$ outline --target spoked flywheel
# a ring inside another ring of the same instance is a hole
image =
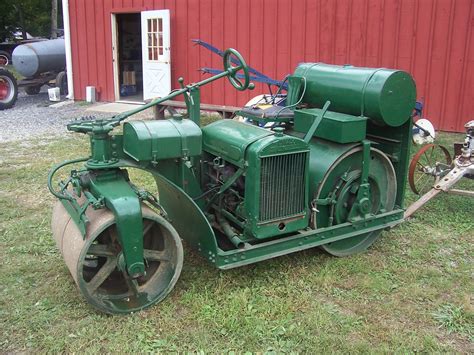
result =
[[[439,179],[451,170],[452,159],[448,150],[448,149],[443,146],[435,144],[427,144],[420,149],[413,157],[410,163],[408,179],[411,190],[416,194],[422,195],[429,191],[435,183]]]
[[[128,313],[140,310],[160,301],[166,297],[173,288],[181,272],[183,261],[183,251],[181,241],[175,229],[164,219],[146,206],[142,206],[143,226],[144,224],[143,237],[145,268],[145,275],[134,279],[130,277],[126,271],[123,255],[118,241],[117,230],[113,213],[105,209],[87,211],[90,222],[85,240],[62,205],[59,201],[55,207],[53,214],[53,235],[69,269],[80,291],[91,305],[102,311],[108,313]]]
[[[326,173],[318,191],[318,199],[330,197],[335,202],[329,205],[318,206],[319,211],[316,215],[318,228],[349,222],[352,209],[357,199],[357,195],[359,190],[362,167],[363,153],[361,147],[355,147],[339,157]],[[396,175],[392,164],[385,154],[379,150],[372,148],[370,153],[369,178],[369,197],[365,204],[366,213],[373,215],[393,210],[397,191]],[[327,252],[336,256],[347,256],[364,251],[373,244],[380,234],[382,230],[377,230],[323,245],[321,247]]]

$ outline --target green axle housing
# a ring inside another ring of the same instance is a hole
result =
[[[250,110],[244,115],[252,121],[220,120],[200,128],[200,87],[226,76],[237,90],[252,89],[247,64],[236,50],[230,49],[224,53],[224,72],[188,86],[180,79],[181,88],[140,108],[105,120],[77,121],[67,126],[69,130],[89,134],[91,139],[91,156],[60,164],[51,171],[48,180],[49,189],[59,200],[53,215],[53,235],[81,292],[94,307],[108,313],[127,313],[139,310],[160,301],[172,290],[180,274],[183,262],[182,238],[218,269],[229,269],[317,246],[336,256],[346,256],[365,250],[377,239],[382,230],[398,224],[403,218],[404,190],[409,151],[411,125],[410,114],[414,105],[415,89],[413,81],[407,73],[392,70],[329,66],[324,64],[301,64],[290,78],[285,116],[265,117]],[[173,116],[166,120],[125,122],[122,133],[111,132],[127,117],[182,94],[188,109],[187,117]],[[156,182],[158,195],[135,186],[128,177],[127,168],[141,169],[151,174]],[[72,171],[68,180],[59,183],[60,191],[53,188],[54,173],[66,165],[85,161],[84,168]],[[273,124],[272,130],[259,127],[253,123]],[[243,71],[244,81],[237,77],[237,71]]]

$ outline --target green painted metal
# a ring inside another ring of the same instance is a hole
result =
[[[194,84],[185,85],[183,78],[179,79],[180,88],[169,95],[135,110],[106,119],[72,122],[67,129],[91,135],[91,155],[80,170],[73,170],[69,179],[61,183],[58,192],[52,188],[53,176],[59,168],[81,160],[64,163],[54,168],[48,177],[48,185],[52,193],[61,200],[68,217],[73,220],[84,242],[113,223],[118,246],[105,236],[100,242],[117,251],[113,258],[118,271],[125,273],[121,282],[137,295],[136,283],[144,278],[149,269],[143,211],[143,202],[153,206],[170,226],[164,228],[173,231],[211,263],[221,269],[229,269],[317,246],[334,255],[345,256],[366,250],[378,237],[383,229],[392,227],[403,220],[403,198],[409,152],[411,122],[409,117],[414,104],[414,82],[407,73],[393,70],[330,66],[323,64],[301,64],[290,79],[289,102],[290,114],[282,125],[270,130],[232,120],[221,120],[200,128],[200,87],[226,76],[239,91],[252,87],[244,59],[234,50],[228,50],[224,56],[225,72]],[[131,121],[123,124],[123,133],[112,134],[112,130],[127,117],[182,94],[188,109],[187,118],[177,116],[161,121]],[[128,179],[127,167],[143,169],[154,177],[158,190],[158,198],[134,186]],[[166,288],[166,293],[145,292],[152,296],[137,299],[139,309],[161,300],[174,284],[180,260],[173,251],[166,262],[175,265],[173,277],[167,277],[159,287]],[[107,225],[87,216],[108,212]],[[106,312],[127,312],[125,305],[114,309],[105,307]],[[241,64],[236,67],[232,67],[230,56],[235,56]],[[240,80],[235,73],[244,70],[244,81]]]
[[[195,84],[184,86],[181,79],[180,83],[182,88],[172,93],[165,98],[156,100],[139,108],[110,118],[87,121],[77,121],[68,125],[69,130],[90,135],[91,145],[91,156],[85,164],[86,169],[76,181],[78,188],[87,189],[91,198],[104,202],[106,207],[114,213],[120,243],[123,255],[123,266],[133,279],[142,276],[145,270],[141,232],[143,228],[139,196],[126,179],[119,167],[135,164],[120,161],[117,146],[110,133],[121,121],[128,117],[179,95],[185,96],[191,120],[172,120],[163,122],[139,123],[129,123],[125,125],[123,147],[126,154],[143,166],[150,160],[152,165],[148,167],[148,171],[161,172],[174,180],[187,194],[197,195],[201,192],[197,184],[198,179],[195,175],[195,168],[189,157],[201,154],[201,133],[196,124],[200,124],[200,102],[199,87],[226,76],[235,87],[238,83],[238,90],[246,90],[250,85],[247,65],[238,52],[229,48],[225,53],[225,59],[233,55],[238,58],[240,65],[233,67],[228,59],[224,72]],[[68,184],[62,187],[62,193],[57,193],[50,187],[55,196],[66,202],[65,207],[74,215],[76,224],[84,232],[87,221],[82,218],[83,209],[67,191]],[[243,84],[235,78],[238,70],[244,70],[245,80]],[[163,140],[161,148],[155,146],[156,140]],[[166,161],[159,169],[156,165],[158,160]],[[57,169],[50,174],[47,185],[51,185],[52,176]],[[181,158],[177,165],[169,160],[176,158]],[[166,136],[173,138],[166,143]],[[71,175],[70,183],[74,180]]]
[[[202,135],[201,130],[197,124],[190,120],[184,119],[172,119],[167,120],[147,121],[134,121],[125,123],[123,128],[124,142],[124,152],[136,161],[152,161],[156,162],[165,159],[183,158],[197,156],[201,155],[202,149]]]
[[[181,237],[188,243],[202,254],[209,262],[214,263],[218,250],[216,238],[213,230],[208,220],[201,209],[197,205],[181,188],[166,178],[159,174],[153,174],[158,187],[160,204],[164,207],[172,225],[175,227]]]
[[[80,158],[78,159],[68,160],[53,167],[48,174],[47,185],[49,190],[54,196],[60,200],[71,216],[83,236],[86,234],[86,226],[89,222],[85,212],[87,208],[93,201],[89,200],[84,203],[80,204],[73,194],[72,195],[68,189],[69,182],[60,181],[59,186],[62,188],[59,192],[54,189],[53,184],[53,176],[63,167],[81,162],[87,161],[90,158]],[[69,181],[74,184],[75,181],[77,185],[77,172],[73,169]],[[78,197],[82,197],[80,189],[77,193]]]
[[[362,141],[366,136],[367,128],[367,119],[350,115],[329,111],[327,111],[324,116],[321,122],[314,133],[313,137],[318,137],[338,143],[350,143]],[[314,109],[303,109],[295,110],[294,117],[294,130],[298,132],[305,133],[309,130],[316,117],[321,117],[322,113],[322,109]]]
[[[282,235],[307,227],[309,218],[308,199],[308,177],[309,147],[302,139],[282,134],[276,134],[271,136],[264,137],[255,142],[248,147],[246,159],[248,165],[245,184],[245,212],[247,223],[244,233],[260,239]]]
[[[345,147],[343,154],[340,149],[335,149],[328,160],[319,162],[311,166],[311,175],[315,182],[313,189],[314,205],[319,212],[315,215],[314,226],[317,229],[347,222],[357,223],[395,209],[395,198],[397,191],[397,186],[395,172],[391,163],[382,152],[374,149],[370,150],[370,144]],[[354,239],[345,239],[323,247],[327,251],[334,255],[341,256],[348,255],[365,250],[376,240],[379,232],[373,231],[360,235]],[[311,149],[317,152],[323,145],[327,147],[327,143],[315,142]],[[366,158],[370,151],[370,159]]]
[[[320,113],[314,116],[314,119],[306,133],[304,137],[304,141],[307,143],[311,140],[318,128],[324,118],[325,115],[330,105],[330,101],[326,101]]]
[[[224,159],[237,166],[242,167],[245,165],[245,152],[249,145],[265,137],[273,135],[272,132],[256,126],[249,125],[233,120],[221,120],[212,123],[202,128],[203,134],[203,149],[212,154],[223,157]]]
[[[253,89],[255,85],[250,83],[249,68],[245,65],[240,65],[243,67],[244,75],[244,82],[243,84],[237,76],[233,66],[232,65],[232,59],[236,58],[239,64],[245,63],[243,57],[237,51],[232,49],[224,51],[223,60],[224,70],[230,72],[229,80],[234,87],[235,88],[240,91],[244,91],[247,88]]]
[[[111,314],[123,314],[138,311],[164,299],[174,287],[180,275],[183,262],[183,248],[178,234],[171,224],[148,207],[142,204],[143,228],[142,243],[144,247],[145,273],[137,278],[131,278],[124,269],[124,258],[117,240],[116,218],[110,209],[88,210],[87,214],[91,222],[88,228],[88,232],[85,239],[67,220],[61,217],[67,216],[67,212],[59,202],[54,211],[56,219],[52,221],[53,229],[62,231],[54,236],[61,252],[79,289],[85,298],[92,306],[100,311]],[[164,250],[163,245],[168,246]]]
[[[382,127],[369,121],[367,129],[367,138],[371,140],[378,149],[384,152],[384,153],[391,161],[395,170],[397,182],[396,205],[404,209],[405,202],[404,198],[408,173],[408,167],[410,159],[410,147],[412,143],[411,135],[412,129],[412,122],[410,120],[401,126],[388,129],[386,127]]]
[[[228,251],[220,251],[216,258],[216,266],[222,270],[230,269],[266,260],[291,253],[297,252],[311,248],[325,245],[347,239],[351,239],[362,235],[394,227],[403,221],[403,210],[399,209],[378,215],[376,218],[369,219],[360,224],[347,223],[325,228],[303,230],[298,233],[289,235],[279,239],[271,240],[255,245],[249,249],[239,249]]]
[[[416,88],[412,77],[406,72],[397,70],[364,68],[349,66],[338,66],[321,63],[301,63],[296,69],[294,74],[306,79],[302,101],[318,108],[322,107],[327,100],[331,101],[331,110],[356,116],[367,117],[380,123],[393,127],[397,127],[408,121],[415,104],[416,96]]]
[[[143,228],[140,201],[136,193],[127,181],[127,177],[123,171],[118,169],[113,169],[96,174],[89,174],[89,181],[84,187],[89,189],[93,195],[103,197],[106,207],[113,212],[116,220],[117,232],[120,244],[121,245],[127,272],[133,279],[143,275],[145,268],[143,256]]]

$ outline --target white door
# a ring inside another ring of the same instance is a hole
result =
[[[145,100],[166,96],[171,90],[170,53],[170,19],[169,10],[157,10],[153,11],[147,11],[141,12],[142,40],[143,81],[143,95]]]

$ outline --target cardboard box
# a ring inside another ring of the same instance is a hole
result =
[[[136,85],[136,78],[135,71],[123,71],[123,85]]]

